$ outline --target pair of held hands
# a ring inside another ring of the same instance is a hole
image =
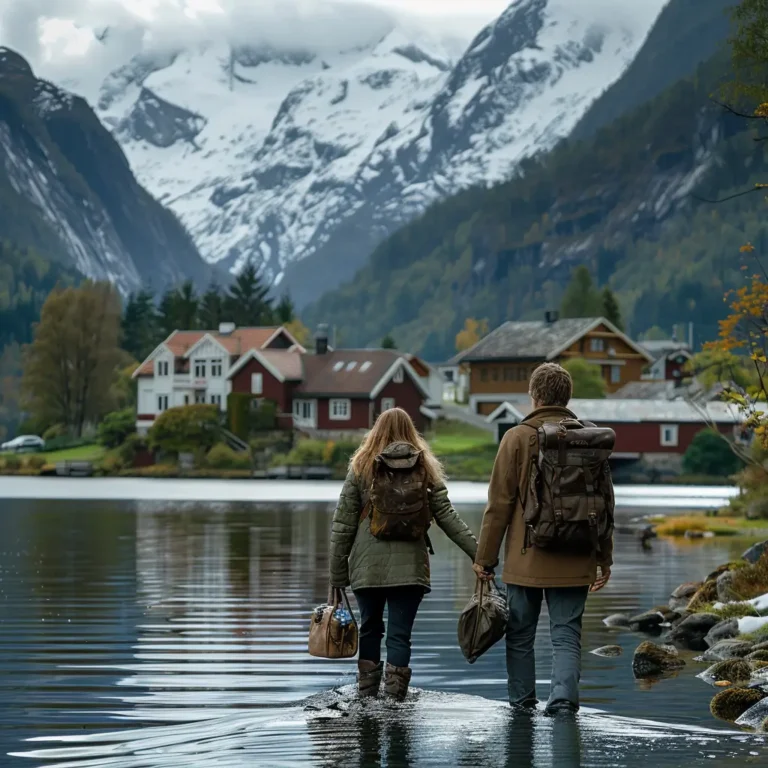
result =
[[[590,588],[590,592],[596,592],[602,590],[607,584],[611,576],[611,567],[599,566],[600,574]],[[476,562],[472,567],[479,579],[486,581],[490,581],[494,579],[495,575],[493,570],[487,570]]]

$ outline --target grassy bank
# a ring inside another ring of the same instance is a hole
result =
[[[747,536],[768,533],[768,519],[757,519],[753,520],[742,517],[710,515],[702,514],[698,515],[689,515],[666,518],[651,519],[658,536],[675,537],[685,536],[687,532],[708,533],[718,536]]]

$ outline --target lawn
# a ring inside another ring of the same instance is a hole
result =
[[[436,423],[436,428],[429,440],[430,445],[437,456],[446,456],[471,452],[491,446],[496,447],[493,433],[459,421],[441,420]]]
[[[42,452],[34,454],[27,453],[19,454],[8,453],[0,454],[0,458],[16,455],[23,461],[29,456],[34,455],[42,456],[49,463],[54,463],[62,461],[99,461],[104,455],[106,450],[103,446],[96,444],[90,444],[49,452]]]

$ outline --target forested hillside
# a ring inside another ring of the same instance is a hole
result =
[[[541,160],[525,162],[517,179],[488,190],[473,190],[432,208],[421,218],[383,243],[352,282],[320,299],[307,315],[307,320],[333,322],[345,344],[373,344],[390,332],[399,345],[436,360],[453,354],[455,336],[467,317],[487,318],[491,326],[507,319],[538,316],[547,308],[556,307],[575,264],[586,264],[600,285],[609,285],[617,292],[629,331],[636,334],[652,326],[694,321],[698,339],[714,335],[723,309],[723,291],[739,279],[739,246],[746,240],[768,247],[764,196],[746,195],[718,205],[700,200],[725,198],[768,179],[763,143],[755,141],[748,122],[725,111],[710,99],[730,70],[726,52],[712,57],[691,77],[678,82],[653,100],[628,113],[583,142],[565,142]]]

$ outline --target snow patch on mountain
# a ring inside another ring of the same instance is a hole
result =
[[[139,180],[181,217],[205,258],[237,271],[249,258],[260,262],[267,278],[279,283],[285,276],[299,304],[352,275],[380,240],[435,201],[469,186],[493,184],[508,177],[522,158],[548,149],[569,133],[595,98],[621,75],[636,53],[666,0],[648,0],[631,12],[605,0],[516,0],[459,55],[455,43],[407,25],[395,26],[380,40],[336,52],[207,43],[161,54],[143,53],[105,79],[97,100],[99,114],[121,143]]]

